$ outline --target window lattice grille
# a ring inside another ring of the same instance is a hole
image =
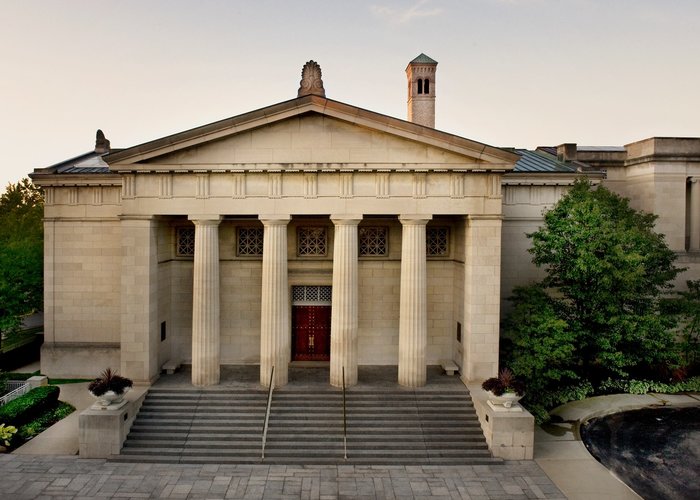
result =
[[[427,256],[447,256],[449,253],[449,227],[428,227],[426,230],[426,250]]]
[[[263,245],[264,229],[255,227],[250,228],[242,227],[238,229],[238,239],[237,252],[239,256],[259,256],[263,255]]]
[[[298,230],[298,256],[325,256],[327,249],[327,232],[325,227],[300,227]]]
[[[359,230],[359,256],[383,256],[388,254],[388,228],[384,227],[361,227]]]
[[[195,229],[188,227],[182,227],[177,229],[177,256],[194,256],[195,246]]]
[[[293,303],[310,302],[316,303],[320,302],[329,303],[332,301],[332,286],[305,286],[301,285],[292,287],[292,299]]]

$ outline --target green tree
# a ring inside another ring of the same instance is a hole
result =
[[[17,183],[8,185],[5,192],[0,198],[0,333],[11,334],[18,329],[24,316],[41,308],[43,300],[43,198],[40,190],[25,178]]]
[[[509,351],[502,364],[510,367],[519,377],[527,382],[527,392],[532,395],[555,389],[563,384],[568,384],[577,380],[576,367],[576,335],[558,312],[558,302],[551,298],[541,286],[534,285],[527,287],[517,287],[511,300],[514,304],[514,309],[506,321],[504,345],[510,343]]]
[[[546,276],[540,286],[548,291],[558,318],[566,323],[566,330],[573,339],[572,365],[582,378],[595,383],[608,377],[636,375],[660,366],[674,366],[679,359],[673,333],[675,318],[660,312],[660,299],[672,286],[672,281],[682,269],[674,266],[675,254],[667,247],[663,235],[654,232],[655,215],[636,211],[629,206],[629,201],[602,187],[595,188],[586,180],[578,180],[572,188],[544,217],[544,225],[531,235],[533,262],[545,270]]]
[[[665,313],[677,315],[680,319],[679,344],[682,360],[680,375],[691,375],[697,373],[700,368],[700,280],[690,280],[686,282],[687,290],[677,292],[675,297],[667,299],[663,304]]]

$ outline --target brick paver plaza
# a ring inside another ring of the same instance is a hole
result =
[[[323,499],[346,498],[388,499],[411,498],[451,499],[522,499],[531,498],[564,499],[563,495],[534,461],[511,461],[503,465],[481,466],[349,466],[221,465],[188,465],[119,463],[98,459],[81,459],[73,456],[61,457],[18,455],[0,455],[0,498],[22,499],[76,498],[180,498],[203,499],[244,498],[296,498]]]

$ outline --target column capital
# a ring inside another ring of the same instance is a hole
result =
[[[216,215],[208,214],[200,214],[196,215],[188,215],[188,220],[192,221],[194,224],[207,225],[217,225],[222,221],[222,216],[217,214]]]
[[[291,219],[291,215],[287,214],[262,214],[258,216],[258,217],[261,222],[265,225],[285,225],[289,223]]]
[[[696,184],[700,182],[700,176],[693,176],[695,177],[690,177],[689,180],[690,183]]]
[[[399,214],[399,221],[404,225],[424,225],[428,223],[432,219],[432,215],[428,214]]]
[[[336,225],[356,225],[360,223],[363,218],[362,214],[331,214],[330,218],[332,222]]]

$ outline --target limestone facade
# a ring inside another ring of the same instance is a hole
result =
[[[32,179],[45,190],[45,342],[42,353],[42,372],[57,377],[91,377],[109,365],[138,382],[153,382],[166,362],[192,364],[194,385],[217,384],[220,364],[259,364],[261,385],[269,384],[272,367],[276,386],[286,384],[288,363],[316,359],[330,362],[330,384],[355,384],[358,365],[397,365],[397,380],[408,387],[425,384],[425,366],[450,359],[459,365],[463,379],[477,381],[497,374],[500,320],[512,287],[541,277],[530,263],[527,234],[541,225],[543,210],[556,203],[578,176],[587,175],[632,199],[633,206],[660,214],[659,227],[688,270],[683,279],[700,275],[700,187],[700,139],[651,139],[616,149],[595,151],[563,144],[557,170],[533,173],[516,169],[522,155],[435,130],[432,126],[392,118],[325,98],[318,65],[306,65],[298,98],[123,150],[109,150],[102,135],[99,151],[32,173]],[[418,57],[415,64],[431,68],[432,116],[434,121],[434,61]],[[409,102],[417,71],[409,73]]]

